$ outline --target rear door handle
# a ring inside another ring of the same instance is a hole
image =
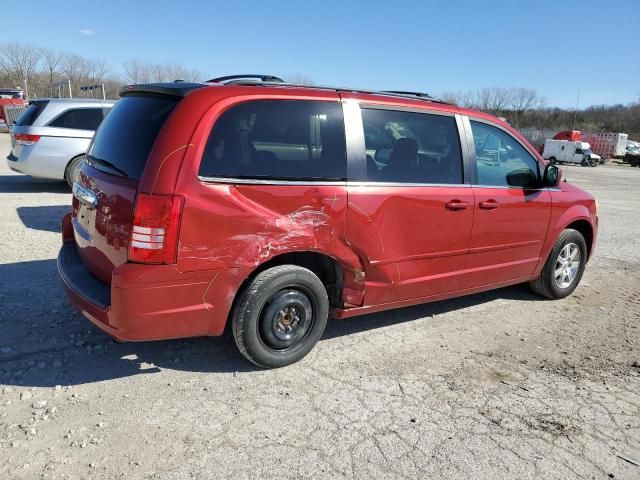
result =
[[[487,210],[491,210],[495,209],[499,207],[499,203],[496,201],[492,199],[493,200],[483,201],[479,202],[479,208],[482,209]]]
[[[464,210],[470,207],[470,203],[465,201],[456,200],[452,200],[445,204],[445,207],[449,210],[457,211],[458,210]]]

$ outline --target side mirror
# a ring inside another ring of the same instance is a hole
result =
[[[543,187],[553,188],[559,185],[563,178],[563,171],[558,167],[556,165],[548,164],[545,168],[543,176]]]

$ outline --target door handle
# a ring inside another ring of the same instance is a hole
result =
[[[460,210],[464,210],[468,208],[469,208],[470,204],[469,202],[457,200],[452,200],[445,204],[445,207],[449,210],[457,211]]]
[[[491,210],[495,209],[499,207],[499,203],[492,199],[491,200],[483,201],[479,202],[479,208],[482,209],[487,210]]]

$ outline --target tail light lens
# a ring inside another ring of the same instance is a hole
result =
[[[169,264],[176,263],[178,238],[182,209],[185,198],[175,195],[162,195],[139,193],[136,199],[128,253],[129,261],[141,263],[160,264]]]
[[[15,134],[15,136],[16,142],[24,146],[27,146],[35,144],[40,138],[41,137],[40,135],[26,134]]]

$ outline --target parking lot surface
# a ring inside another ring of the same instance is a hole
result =
[[[149,343],[116,344],[70,308],[57,277],[55,258],[60,245],[60,217],[70,209],[71,193],[63,183],[39,181],[10,172],[4,160],[9,148],[7,134],[0,134],[0,465],[0,479],[63,478],[181,479],[186,478],[360,478],[515,479],[640,478],[640,223],[640,170],[626,166],[568,167],[568,179],[598,197],[601,227],[595,254],[577,291],[562,301],[545,301],[521,286],[343,321],[331,321],[322,341],[303,362],[279,370],[265,371],[252,367],[237,353],[232,336]]]

